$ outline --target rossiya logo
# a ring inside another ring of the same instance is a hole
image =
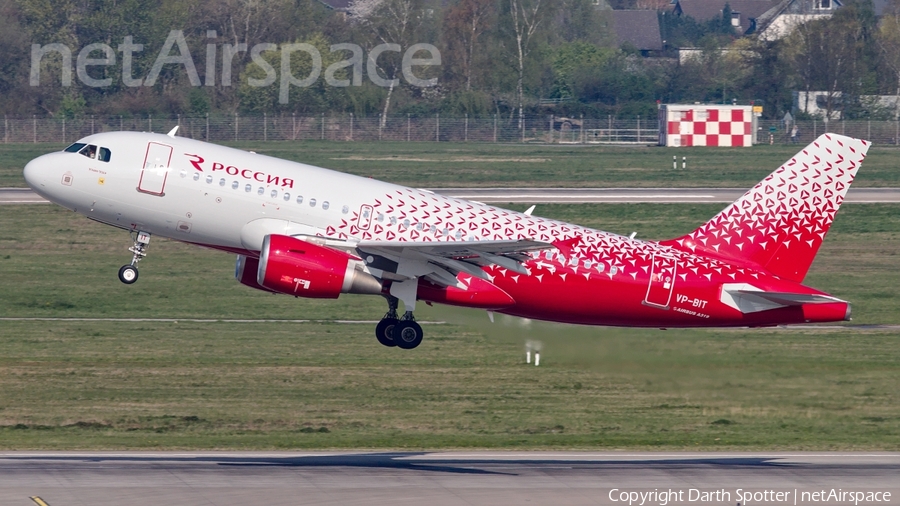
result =
[[[211,172],[222,171],[231,176],[240,177],[245,179],[267,184],[289,188],[293,188],[294,180],[291,178],[287,178],[252,169],[245,168],[243,169],[233,165],[229,165],[219,162],[212,162],[210,169]],[[192,159],[188,160],[194,168],[200,172],[204,172],[203,165],[206,161],[204,158],[197,154],[183,153]]]

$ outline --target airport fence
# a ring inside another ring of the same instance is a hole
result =
[[[359,117],[352,114],[284,115],[195,115],[156,117],[90,116],[76,118],[20,117],[4,117],[2,139],[4,143],[67,143],[91,134],[108,131],[143,131],[166,132],[179,125],[179,136],[214,142],[267,141],[302,141],[311,140],[345,142],[355,141],[521,143],[600,144],[657,144],[659,136],[657,119],[607,117],[603,118],[569,118],[550,115],[526,117],[523,121],[507,116],[478,117],[429,115],[425,116],[389,116],[383,120],[380,116]],[[798,142],[808,142],[823,133],[830,132],[867,139],[878,145],[897,145],[900,140],[900,121],[853,120],[841,121],[804,120],[797,122],[799,130]],[[757,124],[757,144],[791,144],[790,126],[776,120],[759,120]]]

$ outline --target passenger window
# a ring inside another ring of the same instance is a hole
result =
[[[82,155],[92,159],[96,159],[97,155],[97,146],[93,145],[87,145],[82,149],[78,152]]]
[[[316,199],[314,198],[309,200],[309,204],[311,207],[315,207],[316,205]]]
[[[264,193],[265,189],[264,187],[259,187],[257,192],[261,197]]]
[[[237,181],[233,181],[231,186],[234,190],[238,189],[239,185],[239,182]]]
[[[290,193],[286,192],[285,192],[283,196],[283,200],[287,202],[288,200],[289,202],[291,197]]]
[[[109,149],[101,147],[99,150],[99,160],[105,162],[109,162],[111,158],[111,152]]]
[[[273,189],[272,191],[271,189],[270,196],[272,198],[276,198],[278,194],[278,191]]]
[[[81,143],[74,143],[64,149],[64,152],[72,152],[76,153],[80,151],[87,144]]]
[[[346,205],[345,204],[342,208],[342,213],[344,214],[348,214],[349,210],[349,207]]]
[[[328,210],[330,206],[329,202],[328,201],[324,201],[322,204],[322,209],[324,210]]]
[[[298,195],[296,199],[296,203],[298,204],[302,204],[304,199],[302,195]]]
[[[252,185],[250,184],[246,184],[245,187],[245,192],[251,192],[252,188]]]

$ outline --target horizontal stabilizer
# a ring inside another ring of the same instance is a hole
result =
[[[785,306],[798,306],[806,304],[820,304],[846,302],[835,297],[819,294],[788,293],[770,292],[758,292],[742,290],[738,290],[736,293],[744,295],[759,297],[772,302]]]
[[[720,299],[722,303],[740,311],[745,314],[791,306],[802,306],[808,304],[819,304],[842,303],[847,302],[837,298],[822,294],[775,292],[765,292],[752,285],[744,283],[723,284]]]

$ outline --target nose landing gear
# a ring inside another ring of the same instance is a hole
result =
[[[150,234],[142,230],[132,234],[134,245],[128,250],[134,254],[131,263],[123,266],[119,269],[118,276],[121,282],[127,284],[132,284],[138,280],[138,274],[137,263],[146,256],[146,250],[150,241]]]

